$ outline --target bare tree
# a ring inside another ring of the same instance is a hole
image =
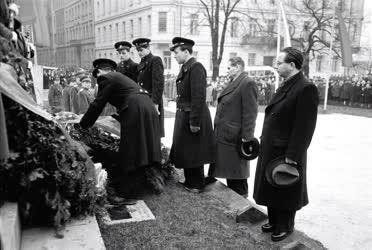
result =
[[[334,22],[332,22],[335,11],[335,4],[338,4],[337,8],[341,7],[341,11],[346,11],[342,9],[345,5],[345,0],[341,0],[337,2],[326,0],[319,1],[311,0],[302,0],[302,4],[297,7],[295,6],[291,6],[295,11],[302,15],[306,15],[308,17],[306,25],[303,27],[296,26],[293,22],[289,24],[291,25],[293,30],[291,37],[297,47],[299,47],[304,53],[304,74],[308,76],[309,72],[309,68],[310,56],[315,57],[316,53],[328,54],[331,40],[333,40],[333,47],[332,52],[335,57],[341,58],[340,47],[341,49],[340,38],[338,31],[338,21],[335,16]],[[346,25],[349,29],[349,32],[357,32],[359,25],[355,26],[353,25],[359,23],[364,19],[361,15],[359,20],[352,16],[352,11],[358,11],[351,8],[347,10],[349,18],[345,18]],[[332,27],[333,25],[334,32],[332,38]],[[300,31],[296,31],[299,27]]]
[[[226,33],[228,25],[232,18],[232,14],[241,0],[199,0],[202,6],[201,10],[206,18],[209,25],[211,34],[212,50],[212,62],[213,66],[212,73],[212,80],[215,80],[219,75],[219,70],[220,64],[222,60],[224,50],[225,40]],[[222,25],[222,29],[220,34],[220,25]]]

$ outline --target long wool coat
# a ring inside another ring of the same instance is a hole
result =
[[[206,71],[202,64],[191,58],[183,65],[176,80],[177,86],[177,108],[173,136],[173,141],[170,156],[170,158],[177,168],[193,168],[202,166],[206,164],[214,162],[214,140],[212,124],[210,113],[206,103]],[[196,133],[192,133],[190,129],[190,125],[196,126],[200,126],[200,130]]]
[[[218,104],[214,124],[214,132],[216,140],[216,163],[210,168],[209,175],[216,177],[232,179],[245,179],[249,177],[249,161],[242,159],[238,153],[237,148],[239,143],[243,138],[248,140],[254,138],[254,132],[258,108],[257,102],[258,90],[255,82],[249,78],[247,73],[243,72],[223,90],[218,98]]]
[[[119,153],[120,153],[120,161],[119,163],[122,168],[123,174],[138,168],[161,162],[161,158],[159,129],[159,120],[156,111],[150,98],[141,87],[129,78],[117,72],[113,72],[98,77],[97,82],[99,87],[96,99],[94,100],[81,120],[80,125],[84,128],[92,126],[97,119],[107,103],[112,104],[117,110],[120,116],[121,132],[121,137]]]
[[[164,128],[164,112],[163,101],[162,97],[164,89],[164,69],[162,61],[160,57],[156,56],[150,54],[141,59],[140,63],[138,66],[138,77],[137,81],[141,87],[148,91],[153,102],[155,104],[159,105],[159,110],[160,114],[159,116],[161,137],[164,137],[165,133]]]
[[[307,156],[307,150],[310,144],[315,128],[317,117],[317,109],[319,101],[318,90],[314,84],[310,84],[300,72],[286,82],[279,88],[266,108],[261,140],[260,150],[255,177],[254,192],[253,196],[257,204],[279,209],[296,210],[308,204],[308,198],[306,180]],[[285,188],[277,188],[270,185],[265,178],[265,171],[270,161],[280,156],[284,156],[298,163],[298,170],[301,176],[300,181],[291,187]]]

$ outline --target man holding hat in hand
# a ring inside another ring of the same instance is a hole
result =
[[[266,108],[261,140],[261,144],[255,177],[254,192],[253,196],[257,204],[267,206],[269,221],[261,227],[263,232],[272,232],[272,241],[279,241],[284,239],[293,232],[296,211],[308,204],[308,199],[306,181],[307,150],[309,146],[315,129],[317,117],[317,110],[319,101],[317,87],[309,82],[301,72],[303,57],[300,51],[292,47],[288,47],[283,49],[279,55],[276,68],[279,74],[284,80]]]
[[[191,192],[200,193],[204,187],[204,165],[213,162],[214,156],[214,141],[211,117],[206,102],[206,71],[202,64],[198,62],[192,56],[194,41],[185,38],[175,37],[172,41],[173,46],[169,49],[174,52],[176,61],[182,65],[176,81],[177,85],[177,108],[173,136],[173,141],[169,159],[174,163],[176,168],[184,168],[185,183],[182,183],[185,189]]]
[[[141,87],[148,91],[149,94],[159,115],[160,127],[160,134],[163,138],[165,134],[164,129],[164,114],[163,101],[162,97],[164,89],[164,69],[162,61],[159,56],[155,56],[151,53],[150,48],[150,44],[151,40],[147,38],[138,38],[132,42],[135,46],[141,59],[140,63],[138,67],[138,76],[137,81]]]
[[[121,125],[121,138],[119,152],[119,163],[121,175],[126,175],[131,172],[151,165],[161,163],[161,158],[159,128],[159,121],[157,113],[147,92],[134,82],[120,73],[114,72],[116,68],[116,63],[109,59],[102,58],[96,59],[93,63],[94,68],[93,76],[97,78],[98,90],[97,97],[90,105],[87,111],[80,121],[80,127],[85,128],[92,127],[107,103],[109,103],[115,107],[119,116],[119,121]]]
[[[120,57],[120,61],[117,67],[116,71],[121,73],[130,78],[134,81],[137,82],[138,74],[138,64],[133,61],[130,56],[130,50],[132,46],[132,44],[126,41],[122,41],[115,43],[114,47],[117,51]]]
[[[254,156],[248,157],[243,157],[240,153],[242,147],[242,143],[248,143],[254,139],[254,133],[258,109],[258,105],[257,101],[258,91],[256,83],[248,75],[244,70],[244,62],[241,57],[234,57],[229,59],[228,68],[228,76],[230,80],[228,84],[218,97],[218,103],[214,123],[214,129],[216,141],[216,160],[215,164],[211,164],[207,178],[215,177],[226,178],[227,186],[239,194],[246,198],[248,197],[248,186],[247,179],[249,176],[249,163],[248,159],[252,160]]]

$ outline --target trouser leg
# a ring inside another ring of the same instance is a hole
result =
[[[247,179],[226,179],[227,183],[227,186],[234,191],[239,194],[245,197],[245,199],[248,195],[248,186]]]
[[[184,169],[185,183],[188,187],[193,188],[201,189],[204,188],[204,166],[198,166],[200,167],[190,168],[186,168]]]
[[[292,231],[294,228],[294,222],[295,218],[296,210],[284,210],[272,208],[268,207],[268,211],[269,223],[274,226],[276,232],[283,232]]]

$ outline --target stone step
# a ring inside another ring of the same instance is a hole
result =
[[[253,202],[245,198],[233,191],[222,183],[218,181],[217,182],[206,187],[205,192],[218,199],[224,201],[228,208],[226,214],[234,218],[237,223],[242,223],[242,225],[246,225],[247,230],[249,230],[251,236],[259,241],[268,241],[271,245],[271,249],[301,250],[312,249],[326,249],[320,242],[297,230],[287,238],[280,242],[271,242],[271,234],[263,233],[261,231],[261,225],[266,223],[267,217],[266,212],[260,207]]]
[[[81,249],[98,250],[102,250],[106,249],[102,238],[100,232],[97,221],[95,216],[90,216],[80,220],[73,220],[66,225],[63,238],[56,238],[54,228],[35,228],[27,229],[22,232],[22,239],[21,250],[42,250],[46,249],[51,250],[63,250],[70,249],[77,250]]]
[[[20,219],[18,211],[18,204],[16,203],[7,202],[2,206],[0,208],[0,249],[7,250],[19,250],[21,241],[21,228]]]

